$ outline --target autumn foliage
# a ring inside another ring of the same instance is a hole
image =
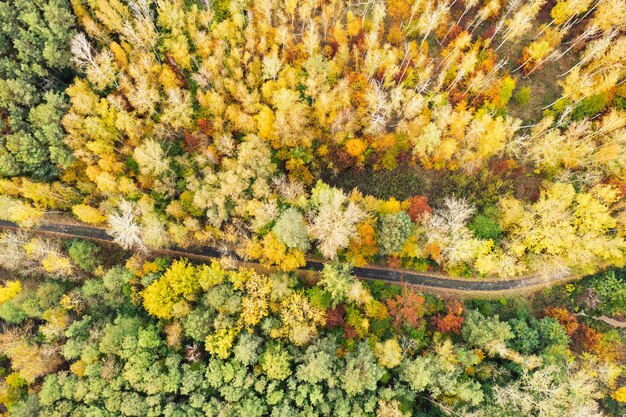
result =
[[[414,328],[418,328],[425,312],[424,297],[415,291],[409,288],[404,288],[401,294],[387,300],[386,303],[393,324],[397,327],[405,325]]]

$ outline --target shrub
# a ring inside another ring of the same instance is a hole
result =
[[[531,95],[531,88],[528,86],[523,86],[525,87],[520,88],[515,97],[515,101],[520,105],[523,105],[527,104],[530,99]]]

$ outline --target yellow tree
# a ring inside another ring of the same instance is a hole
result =
[[[44,214],[43,210],[25,201],[16,200],[12,200],[8,208],[8,219],[16,223],[21,227],[28,228],[36,227],[42,220]]]
[[[579,270],[590,274],[602,266],[616,265],[623,266],[626,243],[621,237],[612,235],[611,231],[617,224],[611,213],[611,207],[618,197],[616,190],[608,186],[598,186],[588,192],[577,193],[571,184],[555,183],[546,186],[542,191],[539,199],[534,204],[525,204],[510,197],[503,199],[499,205],[502,216],[502,226],[508,233],[505,248],[518,258],[527,256],[535,269],[542,270],[546,274],[562,274],[572,270]]]
[[[0,305],[4,304],[5,302],[9,301],[14,298],[22,291],[22,287],[20,281],[14,280],[10,281],[6,281],[3,285],[0,286]]]
[[[144,306],[147,312],[159,318],[166,319],[174,317],[183,317],[187,315],[189,311],[188,301],[194,301],[201,287],[195,268],[184,259],[174,261],[162,277],[152,283],[141,293]]]
[[[271,336],[278,337],[286,337],[293,343],[298,346],[304,345],[312,341],[317,334],[319,328],[325,324],[325,316],[323,311],[312,305],[307,297],[301,292],[294,292],[282,302],[280,308],[280,315],[282,326],[273,332]]]
[[[106,222],[106,217],[102,214],[100,210],[85,204],[80,204],[72,206],[72,211],[77,218],[82,221],[86,223],[93,224],[100,224]]]

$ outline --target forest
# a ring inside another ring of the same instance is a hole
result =
[[[1,239],[0,267],[20,278],[6,281],[0,291],[0,316],[6,327],[0,338],[0,349],[11,366],[4,371],[0,400],[15,417],[120,416],[259,416],[374,416],[379,417],[434,416],[622,416],[626,410],[626,387],[620,387],[626,355],[625,333],[592,318],[597,315],[626,315],[626,273],[607,272],[540,293],[530,301],[519,298],[490,301],[445,299],[388,283],[357,280],[345,264],[327,263],[316,282],[307,282],[282,272],[266,275],[247,268],[226,268],[217,261],[207,264],[163,257],[148,258],[128,252],[106,257],[110,249],[84,240],[61,241],[6,232]],[[50,257],[60,268],[50,271]]]
[[[626,416],[626,0],[0,0],[0,415],[22,417],[178,416],[587,417]],[[444,282],[541,282],[541,288],[513,295],[495,292],[488,300],[459,286],[448,292],[385,281],[382,273],[417,274]],[[81,239],[62,231],[71,225],[108,239]],[[377,280],[360,279],[359,267],[382,272]]]

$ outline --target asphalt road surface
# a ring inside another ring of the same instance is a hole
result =
[[[559,277],[552,279],[547,279],[543,277],[529,276],[518,278],[496,280],[490,279],[460,279],[448,277],[440,274],[432,274],[378,267],[356,267],[352,269],[354,275],[362,279],[379,280],[394,283],[403,283],[437,291],[450,291],[458,293],[482,293],[505,294],[509,295],[516,292],[528,292],[528,290],[539,289],[554,284],[575,280],[578,276]],[[71,237],[112,242],[113,238],[104,229],[71,224],[48,222],[30,230],[28,232],[47,235]],[[219,258],[224,254],[217,249],[209,246],[198,246],[189,248],[172,247],[167,249],[167,253],[172,255],[211,258]],[[303,271],[320,271],[323,267],[323,261],[308,260],[307,265],[299,269]],[[20,230],[18,226],[11,222],[0,220],[0,229]],[[228,253],[232,257],[241,261],[234,253]]]

